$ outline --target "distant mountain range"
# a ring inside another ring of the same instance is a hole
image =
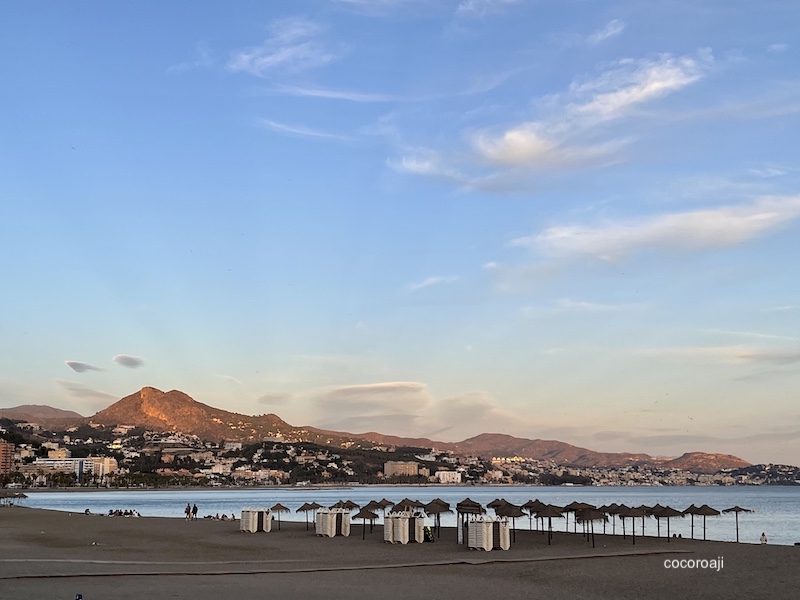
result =
[[[311,442],[323,445],[372,447],[376,445],[430,448],[486,458],[519,456],[579,467],[616,467],[639,465],[681,469],[697,473],[714,473],[721,469],[746,467],[751,464],[732,455],[689,452],[676,459],[655,458],[643,453],[614,453],[598,452],[553,440],[528,439],[493,433],[484,433],[460,442],[444,442],[421,438],[406,438],[371,432],[357,434],[290,425],[274,414],[251,416],[218,409],[196,401],[183,392],[173,390],[166,393],[151,387],[147,387],[122,399],[91,417],[85,419],[76,413],[42,406],[25,406],[0,410],[0,417],[30,420],[40,422],[55,420],[61,423],[75,421],[90,422],[107,425],[123,425],[140,426],[159,431],[178,431],[208,440],[221,441],[259,442],[265,439],[282,439],[288,442]]]
[[[52,426],[69,426],[70,423],[78,423],[87,420],[83,416],[75,412],[51,407],[44,405],[21,405],[16,407],[4,408],[0,408],[0,418],[12,419],[36,423],[48,428]]]

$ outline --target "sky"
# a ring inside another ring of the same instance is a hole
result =
[[[0,38],[0,265],[0,405],[45,404],[90,415],[144,386],[183,391],[202,403],[246,414],[276,413],[290,423],[358,433],[368,431],[455,441],[485,432],[564,441],[596,450],[674,456],[690,451],[730,453],[752,462],[800,464],[800,280],[797,263],[800,234],[800,15],[795,0],[724,1],[572,0],[324,0],[221,3],[197,0],[165,3],[7,3]]]

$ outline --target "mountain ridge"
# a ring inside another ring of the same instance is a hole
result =
[[[178,431],[208,440],[253,443],[269,440],[282,440],[288,442],[309,442],[332,446],[372,446],[376,445],[432,448],[457,454],[479,456],[483,458],[520,456],[567,466],[609,468],[642,465],[682,469],[698,473],[713,473],[725,468],[741,468],[751,464],[733,455],[718,453],[687,452],[676,458],[656,458],[644,453],[614,452],[599,452],[556,440],[529,439],[496,433],[483,433],[459,442],[444,442],[422,438],[408,438],[371,432],[357,434],[327,430],[309,426],[292,426],[273,413],[257,416],[252,416],[223,410],[199,402],[179,390],[163,391],[148,386],[112,404],[83,421],[106,425],[125,425],[140,426],[159,431]]]

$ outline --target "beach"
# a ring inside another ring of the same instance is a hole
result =
[[[547,598],[551,600],[578,598],[606,599],[745,598],[795,597],[800,579],[800,547],[641,538],[633,545],[630,537],[596,535],[596,549],[580,534],[556,532],[551,546],[540,532],[518,531],[510,551],[472,551],[456,544],[456,530],[444,528],[435,543],[396,545],[383,543],[382,528],[378,526],[362,540],[362,523],[353,524],[350,537],[319,538],[302,523],[284,521],[279,532],[274,520],[272,533],[240,533],[239,522],[148,517],[112,517],[17,507],[4,507],[0,509],[0,598],[27,600],[73,599],[81,593],[84,600],[174,598],[199,600],[273,597],[315,599],[392,598]],[[721,568],[680,568],[680,560],[684,565],[721,560]],[[664,568],[666,560],[679,568]]]

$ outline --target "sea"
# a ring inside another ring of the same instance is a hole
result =
[[[766,534],[770,544],[793,545],[800,542],[800,486],[653,487],[531,486],[370,486],[345,487],[299,487],[281,486],[253,489],[232,488],[213,489],[50,491],[24,490],[28,497],[20,502],[22,506],[80,513],[87,509],[93,513],[107,514],[111,510],[135,510],[143,516],[183,518],[186,504],[198,504],[198,517],[235,514],[237,519],[244,508],[268,508],[279,502],[292,511],[281,515],[283,521],[305,521],[307,515],[295,512],[304,503],[313,501],[328,507],[340,500],[350,500],[362,506],[371,500],[389,499],[394,502],[409,498],[426,503],[437,497],[447,502],[453,507],[467,497],[484,505],[499,497],[518,505],[536,499],[548,504],[563,506],[573,501],[584,502],[597,506],[614,503],[634,506],[659,504],[683,510],[692,504],[706,504],[720,511],[737,506],[755,511],[739,513],[739,541],[745,543],[759,543],[762,532]],[[723,541],[736,541],[736,520],[733,513],[706,518],[705,539]],[[691,518],[687,517],[670,519],[670,532],[691,538]],[[652,535],[657,534],[657,521],[653,518],[635,520],[636,535]],[[694,516],[694,538],[704,539],[703,517]],[[536,524],[525,516],[514,521],[517,529],[535,528]],[[456,527],[455,514],[442,514],[441,526]],[[554,519],[553,526],[556,531],[565,529],[564,519]],[[666,522],[661,519],[661,536],[666,535]],[[616,533],[621,534],[621,525],[616,520]],[[605,530],[611,534],[612,525],[609,521]],[[573,530],[571,514],[568,529]],[[629,534],[631,522],[627,521],[626,528]],[[595,531],[600,532],[603,525],[597,525]]]

